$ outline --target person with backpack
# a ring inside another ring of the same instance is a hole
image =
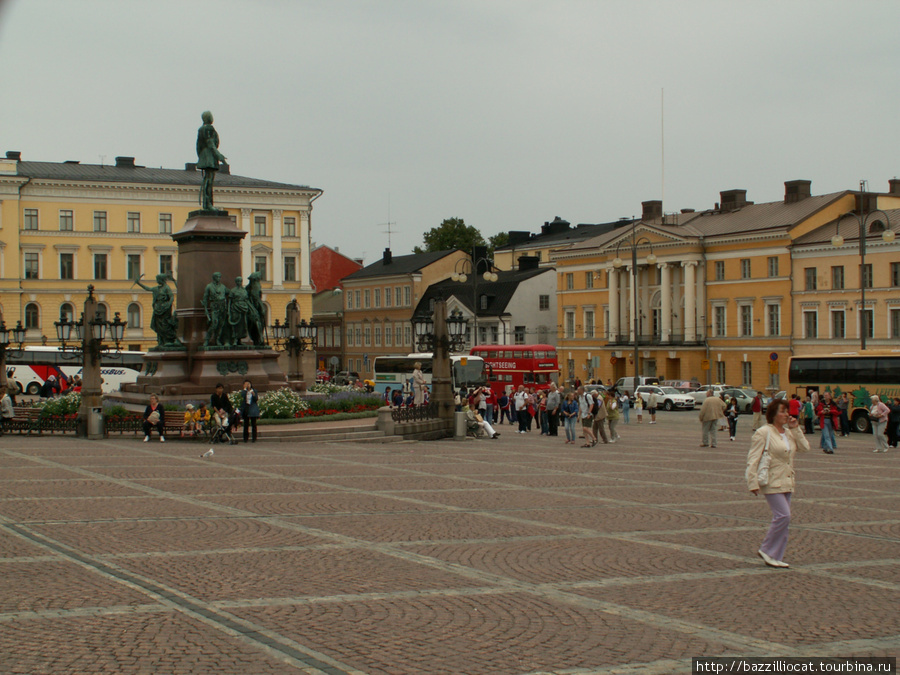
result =
[[[582,424],[582,429],[585,439],[585,443],[580,447],[588,448],[593,446],[596,440],[592,432],[593,422],[593,399],[590,394],[586,393],[583,387],[578,387],[577,393],[579,408],[579,414]]]
[[[607,393],[605,405],[607,413],[607,421],[609,428],[609,443],[614,443],[621,438],[620,437],[615,429],[619,419],[618,402],[616,396]]]
[[[594,400],[592,408],[593,418],[592,432],[595,438],[593,445],[597,445],[598,439],[602,439],[604,444],[609,444],[609,439],[605,429],[607,417],[607,412],[604,400],[599,392],[595,391],[591,395]]]

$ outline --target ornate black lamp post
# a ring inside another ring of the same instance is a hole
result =
[[[276,349],[283,349],[289,356],[289,366],[287,375],[289,380],[299,380],[303,378],[310,366],[308,355],[317,345],[318,328],[314,321],[299,320],[299,306],[293,299],[287,308],[287,315],[283,324],[277,319],[271,329],[275,342]],[[312,380],[316,380],[314,368]],[[303,365],[301,361],[307,361]]]
[[[8,386],[6,370],[6,358],[8,352],[14,352],[21,355],[26,334],[26,331],[19,320],[15,328],[11,330],[6,327],[5,322],[0,314],[0,386]],[[18,344],[18,348],[12,348],[9,344]]]
[[[448,318],[446,312],[446,302],[440,298],[435,301],[433,316],[421,315],[412,319],[417,346],[421,351],[429,351],[433,352],[432,371],[432,386],[433,390],[432,403],[436,406],[438,418],[452,420],[455,406],[451,385],[450,356],[453,351],[458,351],[465,347],[467,322],[460,311],[456,309]]]
[[[477,319],[478,307],[478,282],[479,276],[477,272],[480,267],[486,268],[481,277],[486,282],[494,282],[498,281],[498,275],[492,271],[493,262],[488,258],[476,258],[474,250],[471,259],[461,259],[457,261],[451,278],[454,282],[465,283],[471,274],[472,286],[473,332],[472,347],[476,346],[478,342],[478,324]]]

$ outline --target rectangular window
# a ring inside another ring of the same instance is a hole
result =
[[[408,346],[412,346],[412,327],[409,325],[404,325],[404,343]]]
[[[27,252],[24,254],[25,266],[25,279],[39,279],[39,253]]]
[[[722,306],[716,306],[714,309],[714,317],[715,335],[718,337],[722,337],[726,336],[726,307]]]
[[[872,264],[868,263],[860,266],[860,270],[862,285],[866,288],[873,288],[873,271]]]
[[[751,305],[743,305],[739,307],[740,315],[740,332],[741,337],[750,337],[753,333],[753,314]]]
[[[104,280],[108,279],[108,275],[107,254],[94,254],[94,278],[97,280]]]
[[[354,341],[353,337],[354,333],[353,328],[348,326],[346,330],[346,345],[350,347],[354,346]]]
[[[374,327],[374,346],[381,346],[382,340],[382,329],[380,325],[376,324]]]
[[[374,288],[374,308],[381,308],[381,292],[382,292],[380,288]]]
[[[35,231],[39,229],[39,218],[37,209],[24,209],[24,214],[23,229]]]
[[[716,361],[716,382],[724,384],[726,381],[726,375],[725,362],[721,361]]]
[[[593,338],[595,335],[594,314],[594,310],[586,310],[584,313],[584,338]]]
[[[804,329],[804,337],[807,339],[814,339],[818,337],[818,315],[817,311],[803,311]]]
[[[174,273],[173,260],[173,254],[159,254],[159,273],[165,275],[170,276]]]
[[[395,344],[398,348],[403,346],[403,324],[395,324]]]
[[[843,310],[831,311],[832,334],[832,338],[841,339],[846,337],[845,311]]]
[[[159,213],[159,233],[168,234],[172,234],[172,229],[173,219],[171,213]]]
[[[296,237],[296,218],[294,217],[287,216],[283,218],[283,237]]]
[[[355,328],[355,336],[356,346],[362,346],[362,328],[358,324]]]
[[[752,382],[752,363],[746,361],[742,363],[742,386],[751,386]]]
[[[874,338],[874,309],[866,309],[860,313],[860,319],[863,324],[862,328],[867,338]]]
[[[725,272],[724,261],[716,261],[714,271],[715,269],[715,281],[721,281],[725,279]]]
[[[526,326],[514,326],[514,344],[521,345],[525,344],[526,330]],[[482,342],[487,342],[487,332],[485,328]]]
[[[585,288],[590,289],[594,288],[594,273],[588,270],[585,274]]]
[[[93,232],[107,232],[107,211],[93,211]]]
[[[539,295],[539,310],[544,311],[549,310],[550,304],[550,295]]]
[[[60,279],[67,280],[74,279],[74,254],[70,253],[60,253]]]
[[[845,287],[844,266],[834,266],[831,268],[832,272],[832,290],[843,290]]]
[[[565,280],[566,290],[570,290],[574,289],[574,273],[566,273]]]
[[[817,290],[817,268],[805,268],[804,272],[805,280],[805,290],[809,291],[812,290]]]
[[[126,229],[127,233],[140,233],[141,229],[140,212],[127,212],[127,225]]]
[[[337,347],[341,347],[341,331],[340,326],[333,326],[333,346]]]
[[[770,304],[766,306],[767,312],[767,327],[768,329],[767,336],[776,336],[780,335],[780,305]]]
[[[411,306],[411,286],[406,286],[403,288],[404,292],[404,306],[408,307]]]
[[[59,210],[59,231],[74,231],[74,216],[72,210]]]
[[[387,347],[391,347],[393,344],[393,329],[391,324],[385,324],[384,331],[384,345]]]
[[[900,338],[900,309],[896,309],[892,308],[890,311],[890,335],[892,339],[896,339]]]
[[[127,279],[132,280],[139,278],[141,274],[141,254],[128,254],[126,257],[126,275]]]
[[[779,261],[778,257],[773,256],[767,258],[767,269],[769,277],[777,277],[779,274]]]
[[[371,290],[366,288],[363,292],[364,302],[363,307],[367,309],[371,308]]]
[[[740,263],[741,269],[741,279],[751,279],[751,263],[750,259],[741,259]]]
[[[259,274],[261,280],[263,281],[267,280],[267,256],[254,256],[254,271]]]
[[[267,221],[266,216],[254,216],[254,236],[267,236]]]
[[[283,280],[292,282],[296,281],[296,258],[292,256],[284,257],[284,267]]]
[[[499,328],[497,325],[493,325],[490,327],[491,333],[491,344],[495,344],[495,345],[499,343]]]
[[[395,307],[402,307],[402,291],[401,287],[395,287]]]
[[[891,262],[891,286],[896,287],[900,286],[900,263],[896,262]]]
[[[347,292],[345,295],[345,305],[346,305],[345,309],[349,309],[348,310],[353,308],[353,296],[352,292]]]
[[[575,314],[571,311],[567,311],[565,314],[565,337],[568,339],[572,339],[575,335]]]
[[[386,308],[392,307],[392,291],[390,287],[384,287],[384,303]]]
[[[358,309],[362,308],[361,307],[361,293],[359,290],[355,290],[357,291],[354,291],[354,306]]]

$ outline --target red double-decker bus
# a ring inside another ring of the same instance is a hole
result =
[[[492,390],[499,396],[503,391],[516,390],[520,384],[540,390],[548,388],[551,382],[558,382],[559,366],[556,347],[546,344],[536,344],[534,345],[479,345],[471,348],[470,355],[481,357],[490,366],[488,378]]]

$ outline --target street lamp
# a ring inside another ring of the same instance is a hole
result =
[[[647,237],[636,238],[636,220],[632,217],[631,238],[631,258],[632,288],[633,296],[632,300],[634,309],[632,318],[633,322],[634,342],[633,354],[635,385],[636,387],[640,377],[639,360],[639,332],[640,328],[637,280],[637,252],[638,246],[645,243],[650,245],[650,252],[646,257],[647,264],[653,265],[657,262],[657,258],[653,252],[652,243]],[[624,240],[620,240],[617,244],[614,253],[615,257],[612,263],[613,267],[618,270],[625,264],[618,254],[620,247]]]
[[[448,356],[454,351],[461,351],[465,346],[468,323],[460,310],[455,308],[445,320],[446,330],[439,335],[435,328],[435,320],[429,315],[419,315],[412,320],[416,337],[417,348],[421,351],[433,352],[437,349],[441,350],[444,356]]]
[[[274,325],[270,327],[276,343],[276,348],[283,348],[292,356],[296,356],[303,352],[313,348],[317,341],[318,326],[312,321],[308,323],[304,318],[296,327],[296,334],[291,330],[290,319],[286,318],[283,325],[277,318]]]
[[[478,302],[477,290],[478,286],[478,269],[483,265],[487,267],[481,277],[485,282],[496,282],[499,277],[492,269],[493,263],[489,258],[484,257],[476,258],[474,246],[471,259],[464,258],[457,261],[454,272],[451,278],[454,282],[465,283],[471,274],[472,282],[473,308],[473,334],[472,347],[476,346],[478,341],[478,326],[477,322]],[[465,271],[468,266],[468,273]]]
[[[83,312],[78,322],[72,321],[62,314],[59,321],[54,322],[63,357],[72,359],[85,355],[89,355],[91,359],[91,365],[96,365],[103,353],[119,353],[127,322],[121,319],[120,313],[116,312],[113,321],[106,321],[98,309],[93,318],[87,321]],[[88,301],[93,302],[93,285],[88,286],[89,296]],[[104,344],[108,334],[114,345]],[[71,340],[74,331],[76,341]]]
[[[0,315],[0,386],[7,386],[8,384],[6,373],[6,357],[8,352],[14,352],[17,356],[22,354],[23,350],[23,345],[26,335],[26,330],[18,320],[16,327],[11,330],[7,328],[1,314]],[[10,343],[18,344],[18,348],[11,348]]]
[[[866,274],[865,263],[867,226],[870,216],[880,213],[884,219],[884,228],[881,234],[882,240],[887,243],[893,242],[896,236],[890,225],[890,220],[888,214],[882,210],[876,209],[863,214],[863,195],[862,190],[859,197],[859,207],[857,212],[850,211],[843,214],[835,221],[835,234],[831,239],[832,247],[839,248],[844,245],[844,238],[839,231],[841,221],[847,217],[855,218],[858,224],[858,228],[860,264],[860,293],[861,301],[859,321],[860,331],[860,349],[865,351],[868,331],[870,327],[866,312],[865,297],[865,286],[871,279]],[[873,225],[879,221],[875,220]]]

